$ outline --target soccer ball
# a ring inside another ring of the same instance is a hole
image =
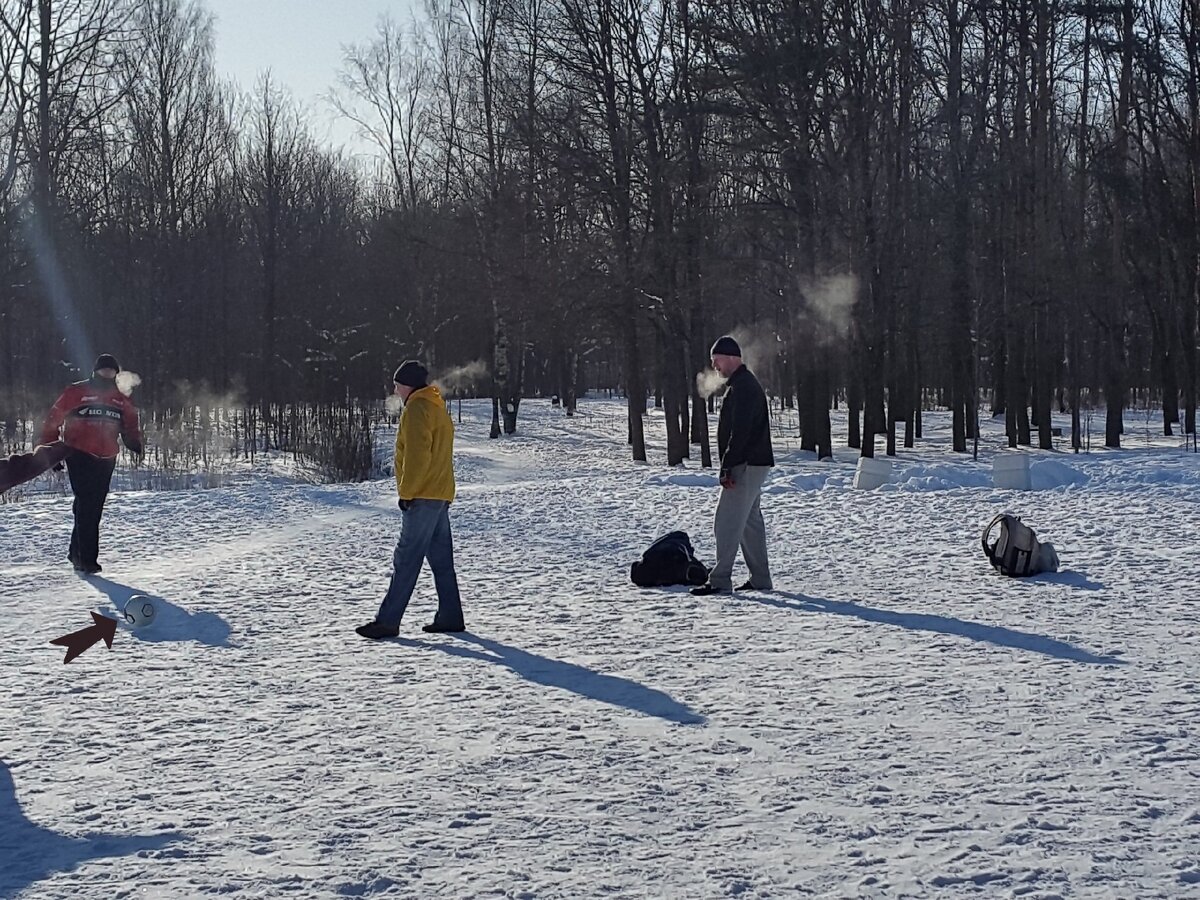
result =
[[[124,617],[133,626],[144,626],[150,624],[156,613],[156,609],[151,599],[144,595],[132,595],[123,608]]]

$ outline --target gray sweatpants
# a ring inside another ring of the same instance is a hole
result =
[[[731,473],[735,483],[733,488],[722,488],[714,519],[717,559],[708,580],[712,586],[722,590],[732,589],[732,572],[739,544],[750,575],[750,581],[755,589],[770,590],[773,586],[769,568],[765,527],[760,507],[761,489],[771,467],[742,465],[734,468]]]

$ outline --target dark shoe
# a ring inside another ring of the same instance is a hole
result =
[[[773,590],[773,588],[759,588],[754,586],[752,582],[748,580],[748,581],[741,585],[736,589],[739,591],[756,591],[765,592]]]
[[[75,571],[87,575],[98,574],[102,572],[102,567],[97,563],[85,563],[74,560],[73,564]]]
[[[704,596],[714,594],[728,594],[733,592],[728,588],[722,588],[716,587],[708,583],[697,586],[690,589],[690,594],[698,596]]]
[[[466,631],[464,623],[456,626],[449,626],[436,622],[423,626],[422,630],[427,633],[460,633]]]
[[[373,621],[364,625],[356,627],[356,632],[363,637],[376,640],[398,636],[399,631],[398,627],[387,626],[377,621]]]

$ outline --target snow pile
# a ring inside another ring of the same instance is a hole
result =
[[[991,473],[977,466],[968,465],[970,459],[957,466],[945,464],[935,465],[920,465],[904,467],[898,474],[894,474],[891,482],[881,487],[880,490],[888,490],[913,492],[955,490],[965,488],[991,487]]]
[[[1041,460],[1030,465],[1030,482],[1034,490],[1050,490],[1065,487],[1086,485],[1090,476],[1069,465],[1053,460]]]
[[[712,470],[706,473],[698,473],[694,472],[684,473],[658,474],[649,476],[645,479],[645,483],[648,487],[663,486],[675,486],[697,488],[711,488],[718,483],[717,474]]]
[[[793,492],[800,492],[819,491],[828,486],[845,486],[849,483],[848,478],[842,476],[823,474],[814,474],[778,475],[769,476],[768,481],[764,488],[764,492],[770,494]]]

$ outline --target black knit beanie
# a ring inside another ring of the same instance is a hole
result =
[[[102,369],[112,369],[119,373],[121,369],[115,357],[109,354],[102,354],[97,358],[93,368],[93,373]]]
[[[740,348],[736,341],[730,336],[726,335],[719,338],[713,345],[710,352],[710,356],[717,355],[724,355],[738,357],[742,355]]]
[[[414,388],[420,388],[427,385],[428,371],[418,360],[406,360],[394,373],[394,383]]]

